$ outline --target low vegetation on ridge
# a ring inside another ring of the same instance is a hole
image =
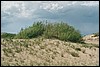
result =
[[[33,25],[28,27],[29,28],[21,29],[20,32],[15,36],[14,34],[12,38],[19,39],[30,39],[35,38],[40,36],[44,36],[42,37],[49,39],[54,38],[65,41],[77,42],[81,42],[82,41],[81,38],[82,37],[78,29],[77,31],[73,26],[68,25],[67,23],[61,22],[57,23],[59,22],[54,23],[50,23],[46,22],[46,23],[41,21],[39,22],[34,22]],[[2,37],[6,38],[4,36],[6,35],[2,35]]]

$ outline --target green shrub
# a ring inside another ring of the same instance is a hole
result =
[[[21,30],[15,37],[15,38],[22,39],[28,39],[37,37],[42,36],[45,38],[54,38],[59,39],[65,41],[77,42],[81,42],[81,37],[82,39],[80,32],[77,30],[72,27],[74,26],[70,26],[66,23],[60,22],[62,23],[56,23],[58,22],[54,23],[49,23],[45,22],[47,23],[39,22],[34,23],[32,26],[31,26],[25,29],[21,29]]]
[[[10,39],[14,38],[15,35],[16,37],[16,34],[6,33],[2,33],[1,36],[1,38],[10,38]]]
[[[19,34],[16,35],[15,38],[26,39],[32,38],[42,35],[44,30],[44,26],[43,26],[42,22],[36,22],[38,23],[34,23],[32,27],[31,25],[30,27],[20,31]]]
[[[46,27],[45,31],[44,32],[44,36],[47,38],[55,38],[65,41],[78,42],[82,41],[79,39],[81,39],[81,35],[79,31],[74,29],[71,25],[70,27],[67,23],[60,22],[62,23],[57,23],[51,24],[49,23]]]

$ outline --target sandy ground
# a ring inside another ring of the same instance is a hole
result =
[[[54,39],[55,40],[49,39],[39,39],[23,40],[18,40],[14,39],[16,40],[6,41],[2,41],[1,44],[1,65],[4,66],[99,66],[99,48],[97,47],[91,46],[93,47],[89,47],[88,44],[83,44],[67,42],[62,41]],[[86,46],[88,47],[83,47]]]
[[[85,43],[98,44],[99,46],[99,36],[94,37],[94,35],[92,33],[91,35],[87,35],[83,37],[83,39],[85,42]]]

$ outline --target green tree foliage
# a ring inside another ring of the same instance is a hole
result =
[[[1,36],[1,38],[10,38],[11,39],[15,37],[16,35],[17,34],[6,33],[2,33]]]

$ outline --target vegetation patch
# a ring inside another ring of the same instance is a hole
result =
[[[99,36],[99,32],[95,33],[93,33],[94,35],[94,37]]]
[[[1,36],[1,38],[11,38],[11,39],[15,37],[16,35],[17,34],[6,33],[2,33]]]
[[[75,50],[80,51],[82,50],[79,48],[75,48]]]
[[[68,25],[67,23],[61,22],[57,23],[59,22],[54,23],[50,23],[46,22],[47,23],[41,22],[36,22],[34,23],[32,24],[34,25],[27,27],[29,28],[21,29],[20,32],[13,38],[20,39],[29,39],[39,37],[41,36],[45,38],[52,39],[53,38],[58,39],[64,41],[79,42],[83,41],[81,39],[82,37],[78,29],[77,31],[73,26]]]
[[[79,57],[79,55],[78,54],[74,52],[70,52],[73,57]]]

